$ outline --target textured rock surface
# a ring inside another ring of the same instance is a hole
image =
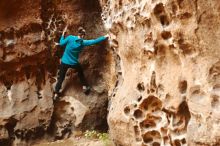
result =
[[[51,134],[57,138],[67,137],[71,132],[75,128],[83,129],[90,128],[106,129],[107,99],[108,81],[103,78],[106,78],[110,75],[103,72],[109,72],[107,66],[111,60],[111,56],[105,48],[105,43],[91,47],[83,52],[80,60],[85,71],[86,77],[92,88],[92,92],[89,96],[85,96],[82,92],[82,88],[74,71],[70,70],[63,85],[62,100],[53,105],[52,96],[52,91],[55,81],[59,60],[64,48],[55,47],[54,42],[58,41],[63,29],[67,25],[71,33],[76,35],[77,28],[82,25],[87,31],[87,39],[95,38],[105,33],[101,18],[101,9],[98,1],[87,2],[86,0],[29,0],[10,0],[6,1],[4,0],[0,2],[0,145],[11,145],[14,140],[14,145],[26,145],[27,141],[31,142],[33,140],[47,135],[45,133]],[[76,111],[71,113],[70,109]],[[78,109],[82,108],[87,110]]]
[[[75,127],[79,126],[80,123],[82,123],[84,117],[88,111],[88,108],[79,101],[75,99],[71,96],[64,96],[56,105],[55,103],[54,116],[53,118],[55,122],[56,134],[57,138],[61,138],[65,135],[62,134],[64,134],[68,137],[74,129],[71,128]]]
[[[173,145],[178,146],[182,145],[197,146],[220,145],[219,140],[219,134],[220,80],[220,28],[219,24],[220,12],[220,4],[218,0],[209,1],[199,0],[190,1],[186,0],[121,0],[115,1],[109,0],[100,0],[103,7],[103,19],[111,34],[111,47],[115,55],[117,77],[117,84],[111,88],[111,105],[109,111],[108,121],[110,129],[110,133],[117,144],[121,146],[138,146],[151,145],[155,146],[164,145],[168,146]]]
[[[43,136],[49,140],[51,135],[58,139],[67,138],[75,129],[100,128],[106,128],[107,97],[110,97],[108,122],[111,136],[118,146],[143,146],[147,145],[160,146],[216,146],[220,145],[219,118],[220,100],[220,4],[218,0],[207,1],[203,0],[95,0],[7,0],[1,0],[0,5],[0,145],[24,145],[31,144],[32,140]],[[62,31],[67,24],[71,33],[75,34],[78,26],[84,26],[87,31],[87,38],[90,39],[105,34],[105,27],[111,35],[110,45],[111,51],[107,51],[105,43],[86,50],[82,53],[80,62],[85,70],[86,77],[93,89],[89,96],[84,95],[80,84],[74,71],[69,70],[63,85],[61,100],[53,105],[52,98],[52,91],[55,81],[59,59],[62,53],[62,48],[54,47],[54,42],[58,41]],[[100,142],[83,142],[82,145],[98,145]]]

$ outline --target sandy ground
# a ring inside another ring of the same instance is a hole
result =
[[[61,140],[53,142],[43,142],[38,144],[32,145],[35,146],[115,146],[112,141],[108,140],[110,141],[105,141],[94,139],[90,139],[79,137],[75,138],[77,137],[72,137],[70,138],[65,140]]]

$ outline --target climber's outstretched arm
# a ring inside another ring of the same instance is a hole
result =
[[[102,36],[96,39],[90,40],[83,40],[83,44],[84,46],[88,46],[96,44],[101,42],[107,39],[107,37],[106,36]]]

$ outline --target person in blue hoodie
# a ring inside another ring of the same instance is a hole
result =
[[[66,37],[64,37],[67,27],[66,27],[60,39],[59,45],[57,42],[57,45],[64,46],[65,46],[65,50],[63,55],[61,59],[61,62],[58,74],[57,82],[55,88],[55,99],[58,97],[62,84],[65,78],[66,73],[69,68],[75,69],[78,73],[78,76],[82,85],[83,90],[85,94],[88,94],[90,90],[90,87],[87,82],[84,75],[83,70],[78,60],[80,54],[84,47],[93,45],[101,42],[107,39],[108,37],[108,35],[102,36],[92,40],[86,40],[82,38],[84,38],[86,34],[85,30],[81,27],[79,27],[78,32],[78,36],[69,35]]]

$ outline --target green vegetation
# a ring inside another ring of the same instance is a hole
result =
[[[105,146],[110,146],[110,141],[109,134],[107,133],[100,133],[94,130],[91,131],[87,130],[84,134],[85,137],[89,139],[97,139],[103,142]]]

